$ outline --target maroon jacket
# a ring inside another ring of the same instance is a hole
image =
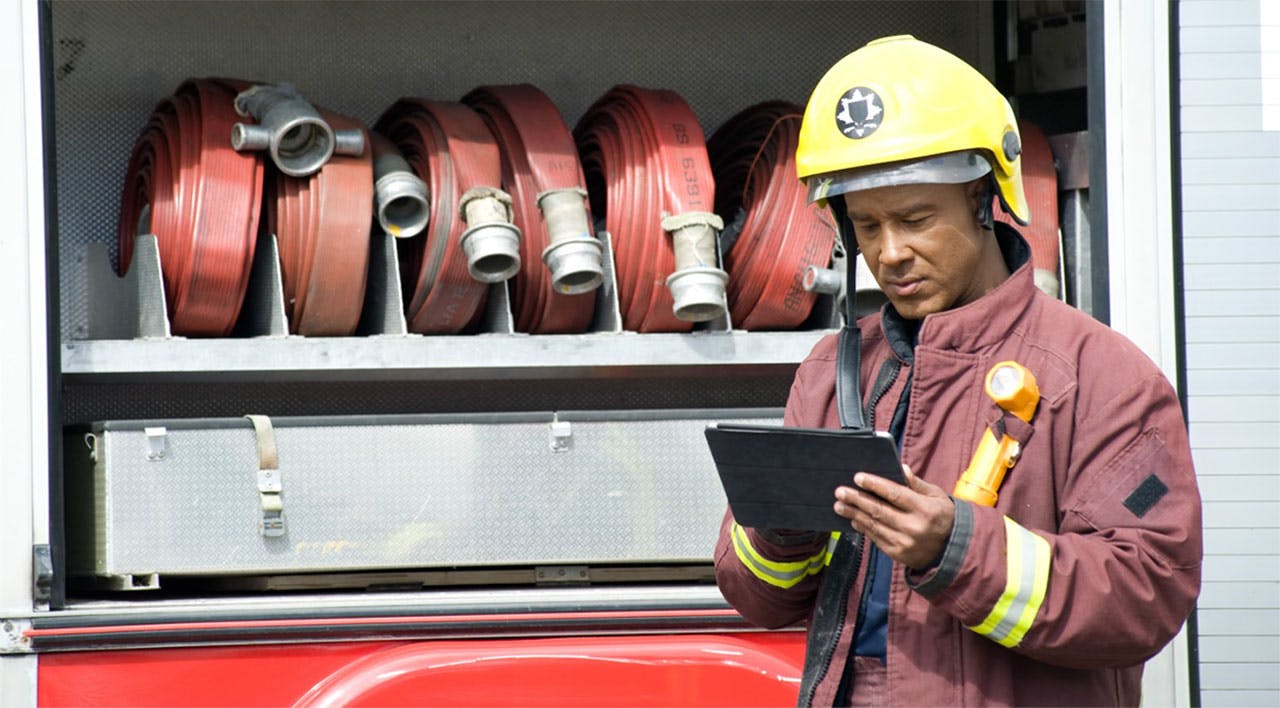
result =
[[[1184,421],[1176,394],[1161,371],[1127,339],[1082,313],[1041,293],[1034,285],[1025,241],[1002,228],[1001,241],[1014,272],[1008,280],[972,304],[924,318],[915,349],[893,348],[879,314],[861,320],[864,402],[874,397],[875,428],[886,429],[910,377],[910,401],[902,437],[902,459],[920,477],[950,492],[987,427],[1002,419],[1011,435],[1024,442],[1021,458],[1006,477],[994,509],[956,500],[955,526],[939,566],[921,575],[896,566],[890,590],[886,661],[889,698],[894,705],[1137,705],[1143,664],[1175,635],[1198,597],[1202,551],[1200,503]],[[809,621],[809,646],[800,704],[832,705],[849,653],[867,554],[856,551],[852,529],[836,541],[825,534],[742,528],[727,513],[714,558],[723,596],[749,621],[768,628]],[[837,336],[822,338],[797,371],[785,413],[786,425],[839,428],[834,386]],[[984,377],[993,364],[1014,359],[1035,374],[1042,398],[1029,426],[1002,412],[983,390]]]

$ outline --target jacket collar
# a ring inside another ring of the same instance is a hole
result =
[[[996,345],[1005,339],[1032,300],[1036,291],[1029,245],[1015,229],[1001,222],[995,222],[995,235],[1011,275],[1002,283],[975,301],[961,307],[926,316],[922,321],[907,320],[901,317],[890,303],[885,305],[881,321],[886,339],[897,357],[911,364],[915,346],[964,352],[974,352]]]

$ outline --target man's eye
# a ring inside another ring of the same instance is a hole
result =
[[[918,228],[923,226],[928,222],[930,217],[926,216],[921,216],[916,218],[904,219],[902,223],[909,228]]]

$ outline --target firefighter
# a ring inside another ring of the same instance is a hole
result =
[[[1185,425],[1177,396],[1162,372],[1128,339],[1035,288],[1028,244],[1014,228],[993,219],[993,201],[1023,225],[1030,218],[1021,180],[1019,135],[1010,105],[981,74],[952,54],[906,35],[873,41],[836,63],[817,84],[805,111],[797,154],[798,171],[812,200],[829,205],[849,253],[859,252],[889,300],[882,310],[822,339],[797,369],[783,423],[803,427],[870,427],[891,432],[898,444],[909,482],[903,486],[850,468],[851,484],[836,489],[833,508],[851,524],[843,533],[741,527],[727,512],[715,554],[717,580],[725,597],[751,623],[772,628],[807,622],[807,651],[799,701],[801,705],[1139,704],[1142,664],[1175,636],[1198,596],[1202,553],[1200,504]],[[990,507],[949,494],[984,435],[997,433],[1016,439],[1018,455]],[[983,388],[993,364],[1016,361],[1038,381],[1039,404],[1028,422],[1002,410]]]

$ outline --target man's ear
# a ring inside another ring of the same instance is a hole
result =
[[[972,181],[966,184],[966,195],[971,212],[975,215],[976,222],[983,230],[994,230],[994,216],[993,211],[994,189],[991,176],[987,175],[981,178]]]
[[[975,209],[986,191],[985,186],[986,176],[982,177],[971,181],[966,184],[966,195],[970,202],[971,209]]]

